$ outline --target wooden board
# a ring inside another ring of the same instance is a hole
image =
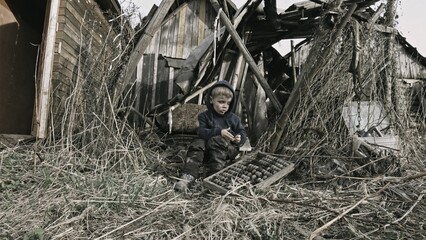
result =
[[[167,61],[163,58],[161,56],[156,60],[158,61],[157,68],[157,77],[156,96],[155,103],[156,105],[167,102],[168,98],[169,86],[169,69],[167,66]]]

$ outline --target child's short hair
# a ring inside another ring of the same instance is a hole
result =
[[[233,93],[228,87],[222,86],[218,86],[213,89],[211,93],[211,97],[214,98],[218,96],[225,96],[227,98],[233,98]]]

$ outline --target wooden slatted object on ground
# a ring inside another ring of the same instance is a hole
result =
[[[284,177],[294,170],[295,165],[286,159],[279,157],[272,156],[262,152],[258,152],[253,154],[244,155],[241,160],[227,167],[204,179],[204,186],[209,189],[224,194],[233,189],[244,184],[250,184],[259,189],[264,189],[280,179]]]

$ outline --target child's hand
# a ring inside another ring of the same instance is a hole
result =
[[[240,143],[241,139],[241,135],[237,134],[236,136],[235,134],[234,141],[236,143]]]
[[[234,135],[230,132],[230,128],[226,128],[228,129],[222,129],[221,132],[221,136],[226,139],[230,141],[235,141]]]

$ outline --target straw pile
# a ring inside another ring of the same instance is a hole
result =
[[[306,239],[317,233],[323,239],[423,239],[426,235],[424,220],[426,209],[424,198],[424,175],[408,172],[400,177],[389,177],[382,175],[366,177],[355,177],[344,174],[328,178],[311,175],[309,171],[297,172],[262,192],[248,185],[238,186],[235,191],[223,196],[206,190],[198,181],[190,195],[178,194],[173,191],[173,168],[166,158],[153,151],[140,148],[132,150],[118,144],[108,154],[92,157],[79,150],[66,151],[47,147],[26,146],[4,149],[0,156],[1,181],[0,228],[2,239],[79,239],[231,239]],[[309,157],[303,160],[313,163],[330,158]],[[112,157],[116,154],[128,157],[124,158]]]
[[[111,89],[104,85],[103,92],[107,98],[102,107],[94,110],[86,105],[80,105],[77,98],[69,98],[69,106],[75,106],[72,122],[64,118],[67,124],[62,138],[1,149],[0,157],[0,239],[422,239],[426,238],[425,216],[426,212],[424,173],[424,140],[419,129],[407,129],[399,122],[394,125],[404,144],[402,152],[397,156],[387,156],[365,160],[348,156],[344,148],[350,143],[344,134],[346,130],[340,119],[340,108],[354,92],[347,72],[349,48],[343,43],[332,59],[315,77],[320,80],[312,82],[310,96],[297,107],[288,132],[282,144],[287,147],[281,153],[298,164],[298,168],[289,176],[262,192],[249,185],[238,186],[227,195],[220,195],[203,188],[201,182],[197,182],[189,195],[173,192],[174,177],[179,175],[179,167],[185,154],[185,146],[164,144],[163,138],[154,131],[138,134],[124,122],[116,118],[116,94],[108,94]],[[362,74],[364,82],[380,69],[381,62],[371,54],[372,59],[364,59]],[[299,131],[300,127],[319,131]],[[384,168],[379,168],[378,162],[385,162]],[[369,84],[372,90],[376,84]],[[374,94],[369,98],[376,99]]]

